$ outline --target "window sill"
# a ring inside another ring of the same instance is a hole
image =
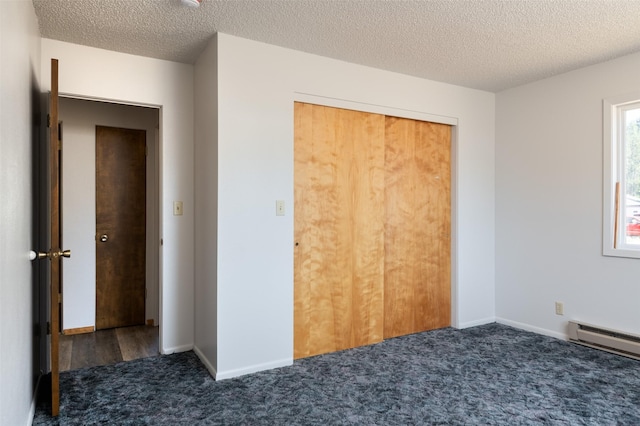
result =
[[[631,258],[640,258],[640,249],[631,249],[617,248],[615,249],[611,248],[606,248],[602,251],[604,256],[616,257]]]

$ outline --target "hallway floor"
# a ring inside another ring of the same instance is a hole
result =
[[[92,333],[69,335],[60,335],[59,363],[60,371],[65,371],[94,366],[114,364],[119,362],[154,356],[159,353],[158,336],[159,326],[136,326],[96,331]]]

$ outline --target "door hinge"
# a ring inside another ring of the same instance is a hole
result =
[[[47,322],[47,335],[50,335],[51,333],[51,323],[49,322]]]
[[[51,118],[49,114],[47,114],[47,128],[50,128],[51,126]]]
[[[62,143],[59,139],[57,143],[57,149],[58,151],[62,150]]]
[[[62,294],[60,293],[58,293],[58,302],[59,304],[62,303]]]

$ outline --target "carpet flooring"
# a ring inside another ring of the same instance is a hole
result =
[[[378,344],[295,361],[295,365],[215,382],[193,352],[147,358],[119,364],[81,369],[61,374],[61,415],[57,418],[48,417],[47,407],[37,407],[34,425],[323,425],[640,425],[640,362],[626,358],[498,324],[489,324],[463,330],[443,329],[391,339]]]

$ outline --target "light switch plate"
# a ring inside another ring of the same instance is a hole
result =
[[[174,216],[179,216],[183,215],[183,202],[181,201],[174,201],[173,206],[173,212]]]
[[[284,200],[276,200],[276,215],[279,216],[284,216],[285,214],[285,204]]]

